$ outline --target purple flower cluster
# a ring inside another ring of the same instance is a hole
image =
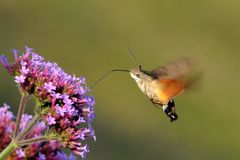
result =
[[[0,109],[0,140],[1,138],[0,143],[0,151],[7,147],[7,146],[11,141],[11,137],[9,136],[13,131],[14,127],[15,129],[15,124],[12,120],[14,117],[12,113],[13,112],[8,111],[9,107],[7,104],[4,104]]]
[[[45,142],[36,142],[18,149],[10,155],[9,159],[21,160],[26,159],[47,160],[47,159],[56,160],[74,160],[77,158],[71,154],[68,156],[63,152],[61,150],[61,145],[58,141],[54,140],[51,141]],[[13,112],[8,111],[9,107],[8,105],[4,104],[0,109],[0,140],[1,138],[0,145],[0,152],[10,143],[11,139],[10,135],[12,134],[15,127],[14,117],[12,113]],[[34,138],[35,137],[39,137],[45,131],[47,127],[43,122],[39,122],[27,136],[26,139]],[[21,121],[21,125],[20,129],[24,129],[25,128],[27,123],[32,119],[31,115],[24,114],[22,119]]]
[[[15,82],[18,84],[20,91],[26,94],[31,95],[37,100],[38,108],[38,112],[42,115],[41,119],[50,129],[60,143],[65,147],[70,149],[84,158],[89,151],[88,146],[79,142],[92,137],[95,141],[95,135],[91,125],[91,123],[94,118],[94,108],[95,102],[93,97],[88,95],[90,89],[86,86],[86,82],[84,77],[79,78],[73,75],[68,75],[55,63],[49,62],[45,62],[44,58],[35,53],[31,48],[26,47],[26,51],[20,56],[18,56],[18,51],[14,50],[15,63],[10,64],[5,56],[0,56],[0,61],[10,74],[11,75],[15,76]]]

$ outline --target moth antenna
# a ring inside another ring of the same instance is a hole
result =
[[[96,81],[93,83],[94,84],[90,86],[91,89],[97,85],[98,83],[104,79],[110,74],[114,72],[131,72],[129,70],[121,69],[114,69],[106,73]]]
[[[130,48],[128,48],[129,53],[133,60],[136,66],[138,66],[140,69],[141,71],[141,65],[138,65],[138,64],[134,55]]]

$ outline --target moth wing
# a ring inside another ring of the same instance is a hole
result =
[[[151,72],[151,73],[155,78],[160,85],[157,86],[161,86],[158,90],[158,95],[162,102],[160,103],[164,104],[168,103],[168,101],[179,95],[183,93],[185,89],[191,85],[197,78],[197,74],[193,74],[194,70],[194,66],[196,65],[196,59],[190,58],[181,58],[183,59],[179,59],[174,62],[159,67],[152,71]]]
[[[163,66],[161,66],[151,71],[151,73],[155,78],[160,79],[174,79],[174,80],[178,79],[182,79],[190,74],[190,73],[193,69],[195,65],[196,67],[197,60],[192,58],[182,58],[167,64]]]

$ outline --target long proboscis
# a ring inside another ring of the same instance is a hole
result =
[[[110,74],[114,72],[131,72],[129,70],[121,69],[114,69],[104,74],[103,76],[93,83],[92,87],[91,85],[90,88],[92,88],[96,86],[96,85]]]

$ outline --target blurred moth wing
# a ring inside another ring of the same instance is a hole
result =
[[[150,74],[155,81],[157,87],[157,91],[156,91],[158,96],[161,101],[160,102],[161,104],[165,104],[169,102],[172,99],[182,94],[185,90],[185,89],[190,87],[197,79],[199,75],[196,71],[197,60],[192,58],[182,58],[173,62],[157,68],[150,72]]]

